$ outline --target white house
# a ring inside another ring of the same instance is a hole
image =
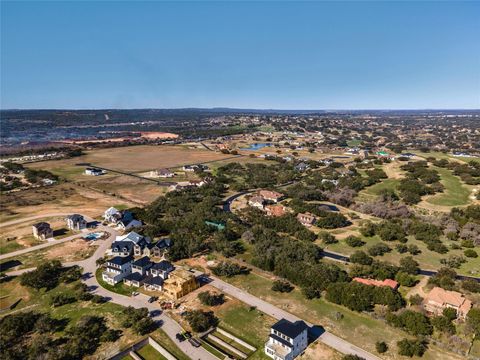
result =
[[[73,214],[68,216],[67,216],[66,220],[67,224],[67,227],[71,230],[75,230],[79,231],[86,228],[87,226],[87,222],[82,215],[78,214]]]
[[[285,319],[281,319],[271,327],[271,330],[269,338],[265,345],[265,354],[275,360],[292,360],[303,352],[308,347],[308,326],[302,321],[297,321],[293,323]]]
[[[114,285],[118,283],[132,272],[132,264],[133,258],[129,256],[127,257],[117,256],[106,262],[106,267],[102,274],[102,279],[110,285]]]
[[[85,174],[88,175],[93,176],[97,176],[104,175],[106,172],[107,171],[103,170],[96,168],[86,168],[85,170]]]
[[[122,216],[120,211],[113,207],[110,207],[105,211],[103,216],[105,221],[111,223],[116,223]]]

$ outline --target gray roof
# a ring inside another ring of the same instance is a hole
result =
[[[137,272],[134,272],[128,275],[123,279],[131,281],[136,281],[140,282],[144,280],[145,276]]]
[[[160,277],[153,277],[149,276],[144,279],[144,283],[150,285],[163,285],[164,282],[162,278]]]
[[[122,265],[126,263],[130,262],[134,259],[133,258],[129,256],[125,257],[117,256],[107,261],[107,264],[110,263],[117,265]]]
[[[152,269],[166,271],[174,268],[173,267],[173,266],[169,261],[163,260],[158,263],[154,263],[152,266]]]

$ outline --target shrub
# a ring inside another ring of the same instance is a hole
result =
[[[402,254],[407,252],[408,250],[408,246],[404,244],[397,244],[396,246],[396,250],[400,253]]]
[[[31,287],[38,290],[42,288],[46,288],[48,290],[55,288],[58,284],[60,275],[62,271],[62,265],[58,260],[54,260],[49,262],[43,263],[34,270],[21,275],[20,281],[22,285]]]
[[[375,345],[376,351],[379,353],[385,353],[388,349],[388,347],[386,343],[382,341],[383,342],[379,342],[377,341]]]
[[[50,300],[50,304],[54,307],[58,307],[64,305],[75,302],[76,298],[70,295],[63,293],[58,293],[60,294],[55,294],[51,296]]]
[[[469,279],[462,281],[462,288],[471,292],[476,293],[480,293],[480,283],[472,279]]]
[[[410,310],[406,310],[398,315],[392,314],[387,315],[386,319],[389,324],[397,327],[402,328],[413,335],[432,335],[432,326],[429,320],[426,316],[421,313],[414,311]]]
[[[412,295],[409,299],[410,304],[413,305],[421,305],[424,299],[423,298],[423,297],[418,294],[414,294],[416,295]]]
[[[216,326],[219,321],[215,316],[212,311],[206,312],[199,310],[194,310],[187,313],[185,317],[193,331],[199,333],[206,331],[211,328]]]
[[[325,244],[331,244],[338,243],[338,241],[335,237],[335,236],[330,233],[326,231],[323,231],[318,234],[318,238]]]
[[[419,270],[418,263],[418,262],[414,260],[411,256],[403,257],[400,261],[400,266],[401,270],[409,274],[417,274]]]
[[[328,212],[323,216],[317,219],[316,226],[327,229],[333,229],[348,226],[350,223],[347,218],[343,215],[338,213]]]
[[[225,262],[227,261],[219,263],[217,266],[211,268],[212,271],[214,275],[219,276],[233,277],[233,276],[241,274],[248,274],[250,270],[247,267],[239,265],[235,263],[231,262]]]
[[[351,235],[345,239],[346,244],[352,247],[360,247],[364,245],[366,243],[363,241],[358,237]]]
[[[368,249],[368,253],[372,256],[381,256],[388,252],[389,252],[392,250],[387,244],[383,243],[378,243],[373,245]]]
[[[414,286],[417,282],[416,278],[413,276],[409,274],[402,271],[401,271],[396,274],[395,279],[400,285],[410,287]]]
[[[208,291],[204,291],[206,292],[201,292],[198,294],[198,298],[203,305],[211,306],[215,306],[223,304],[225,302],[224,295],[225,294],[213,294]]]
[[[363,251],[355,251],[349,258],[351,263],[354,263],[364,265],[371,265],[373,262],[373,258],[369,256]]]
[[[288,281],[284,280],[275,280],[272,285],[271,290],[274,291],[283,293],[287,293],[292,291],[293,289],[293,287]]]
[[[472,258],[477,258],[478,256],[477,252],[474,250],[472,249],[468,249],[464,251],[464,255],[467,257]]]
[[[424,343],[419,340],[414,340],[404,339],[402,340],[397,342],[398,352],[401,355],[410,357],[417,356],[422,357],[426,350],[426,347]]]

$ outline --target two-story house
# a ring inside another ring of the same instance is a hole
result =
[[[74,214],[67,216],[66,220],[67,226],[70,230],[74,230],[79,231],[86,228],[87,226],[87,222],[82,215],[78,214]]]
[[[114,285],[123,280],[126,276],[130,275],[132,270],[131,265],[133,258],[129,256],[124,257],[120,256],[117,256],[107,261],[105,265],[105,269],[102,274],[102,279],[110,285]]]
[[[152,267],[152,263],[149,258],[146,256],[134,261],[131,265],[131,273],[123,279],[125,285],[138,287],[142,285],[148,271]]]
[[[45,240],[53,237],[53,231],[49,223],[44,222],[40,222],[38,223],[37,223],[32,226],[33,236],[37,239],[41,240]]]
[[[271,327],[271,330],[269,338],[265,345],[265,354],[275,360],[292,360],[303,352],[308,347],[308,326],[302,321],[297,321],[293,323],[285,319],[281,319]]]
[[[111,244],[111,251],[113,255],[123,256],[127,256],[135,254],[135,256],[139,256],[143,255],[143,249],[150,243],[150,239],[139,234],[135,232],[131,232],[127,234],[122,236],[117,236],[115,241]]]
[[[457,317],[461,319],[465,319],[467,314],[472,307],[472,302],[464,297],[461,293],[454,291],[445,290],[439,287],[434,287],[426,296],[423,305],[425,310],[430,313],[437,315],[441,315],[445,308],[451,308],[455,309],[457,313]]]

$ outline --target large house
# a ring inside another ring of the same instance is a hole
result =
[[[265,354],[275,360],[292,360],[304,351],[308,345],[308,326],[302,321],[297,321],[293,323],[285,319],[281,319],[271,327],[269,338],[265,345]]]
[[[67,227],[71,230],[75,230],[79,231],[86,228],[87,226],[87,222],[82,215],[77,214],[73,214],[66,217]]]
[[[472,306],[472,302],[464,297],[461,293],[455,291],[451,291],[445,290],[439,287],[434,287],[426,296],[423,303],[424,308],[427,312],[432,313],[436,315],[441,315],[445,308],[452,308],[456,310],[458,318],[464,319]]]
[[[150,243],[150,238],[140,235],[135,232],[131,232],[127,234],[122,236],[117,236],[115,241],[111,244],[111,251],[113,255],[124,256],[129,256],[134,254],[134,252],[137,257],[143,255],[143,249],[147,247]]]
[[[269,205],[265,206],[265,209],[267,216],[279,217],[285,215],[287,212],[285,207],[281,205],[277,204],[278,205]]]
[[[264,209],[264,198],[260,196],[252,196],[248,201],[248,205],[259,209],[262,210]]]
[[[108,208],[103,215],[105,221],[116,226],[122,230],[127,231],[132,229],[143,225],[141,221],[134,219],[133,213],[127,210],[120,211],[113,207]]]
[[[258,195],[262,197],[265,200],[271,202],[276,203],[281,200],[284,196],[283,194],[274,191],[266,190],[260,190],[258,193]]]
[[[176,300],[182,297],[198,288],[199,286],[198,282],[195,276],[190,272],[183,269],[176,269],[171,272],[166,280],[164,281],[163,288],[165,295],[175,300]]]
[[[45,222],[40,222],[38,223],[37,223],[32,226],[33,236],[37,239],[41,240],[45,240],[53,237],[53,231],[49,224]]]
[[[316,220],[315,216],[310,213],[298,213],[297,216],[297,220],[303,225],[307,227],[308,227],[312,226],[315,222]]]
[[[85,170],[85,174],[88,175],[93,176],[97,176],[104,175],[106,172],[107,171],[103,170],[96,168],[86,168]]]
[[[102,274],[102,279],[110,285],[114,285],[121,281],[127,276],[130,275],[132,270],[131,263],[133,260],[133,258],[129,256],[124,257],[120,256],[117,256],[107,261],[105,265],[105,269]]]

